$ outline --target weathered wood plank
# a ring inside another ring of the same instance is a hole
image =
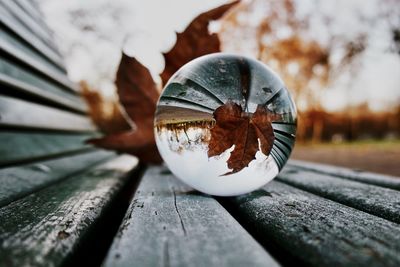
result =
[[[30,0],[15,0],[15,1],[22,9],[25,13],[29,15],[39,23],[40,23],[40,25],[47,28],[43,20],[43,16],[34,1]]]
[[[57,54],[40,40],[36,35],[22,26],[9,14],[1,8],[0,10],[1,14],[0,19],[0,23],[2,23],[10,30],[20,37],[26,42],[37,50],[41,55],[45,57],[54,64],[61,69],[65,71],[65,68],[61,57]]]
[[[106,259],[103,266],[276,266],[277,264],[267,253],[231,216],[218,202],[209,196],[200,194],[193,191],[173,177],[166,168],[153,167],[147,170],[142,180]]]
[[[32,32],[42,40],[42,42],[52,48],[53,44],[53,42],[52,38],[48,32],[44,30],[42,26],[38,24],[36,20],[29,16],[27,16],[25,12],[13,1],[3,1],[2,4],[17,20],[21,22],[24,27],[26,27],[27,30]]]
[[[62,54],[61,54],[59,49],[55,43],[54,42],[54,33],[52,29],[46,24],[44,15],[41,11],[39,4],[35,1],[29,0],[15,0],[16,3],[20,6],[21,10],[23,10],[25,14],[28,14],[32,19],[36,21],[41,28],[47,33],[50,38],[52,42],[48,44],[56,54],[62,58],[63,58]]]
[[[310,162],[297,160],[290,160],[288,163],[289,166],[293,166],[304,169],[335,176],[341,177],[347,179],[361,182],[376,185],[393,189],[400,190],[400,179],[397,177],[363,171],[355,170],[329,165]]]
[[[0,50],[4,52],[15,59],[25,64],[31,68],[44,75],[68,89],[75,91],[78,91],[75,85],[69,81],[66,75],[53,66],[48,64],[41,60],[38,60],[34,53],[27,51],[29,50],[22,50],[18,49],[19,45],[17,41],[13,41],[10,36],[5,34],[5,32],[1,31],[0,32],[3,38],[0,38]],[[7,40],[4,38],[9,38]]]
[[[26,162],[63,155],[86,150],[91,149],[92,145],[85,144],[85,141],[94,136],[89,134],[76,134],[54,133],[28,132],[21,132],[8,130],[0,132],[0,166]]]
[[[30,58],[31,60],[35,61],[39,64],[46,67],[50,70],[61,75],[66,75],[65,70],[61,69],[58,65],[53,62],[34,47],[19,36],[17,35],[11,30],[0,20],[0,37],[5,46],[10,46],[23,55]],[[0,16],[5,17],[4,13],[0,5]]]
[[[44,129],[70,131],[91,132],[96,131],[96,128],[92,122],[88,117],[36,104],[9,97],[0,96],[0,126],[14,127],[19,128],[25,128]]]
[[[286,166],[276,179],[285,183],[346,205],[369,213],[400,224],[400,192],[395,190],[384,188],[378,186],[361,183],[310,171],[306,171],[292,166]]]
[[[10,59],[0,57],[0,73],[10,77],[32,85],[42,89],[45,91],[53,92],[58,94],[66,98],[77,97],[77,91],[71,90],[53,81],[49,80],[47,76],[43,75],[32,70],[28,67],[24,66]]]
[[[60,96],[59,93],[48,92],[42,88],[37,87],[31,84],[18,80],[9,77],[1,73],[0,74],[0,87],[4,89],[3,85],[7,88],[12,88],[15,92],[19,92],[25,96],[32,96],[57,105],[62,107],[67,108],[80,113],[87,113],[87,105],[84,104],[81,99],[79,99],[76,95],[73,101],[74,96],[69,96],[68,98]],[[0,64],[1,66],[1,59]]]
[[[259,240],[276,246],[282,255],[293,258],[307,266],[400,266],[400,228],[398,224],[386,220],[343,205],[276,181],[272,181],[263,190],[259,190],[247,195],[229,199],[228,205],[233,209],[235,214],[245,226],[252,230]]]
[[[120,192],[129,179],[127,172],[137,165],[137,159],[129,156],[122,156],[100,165],[80,175],[49,187],[14,202],[0,209],[0,266],[60,266],[66,263],[79,247],[80,243],[90,234],[90,229],[103,215],[104,211],[111,208],[110,203]]]
[[[0,169],[0,207],[4,206],[31,193],[75,174],[78,172],[90,167],[95,164],[115,156],[116,153],[99,150],[95,150],[80,154],[43,161],[24,165]]]

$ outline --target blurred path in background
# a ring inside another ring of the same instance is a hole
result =
[[[294,159],[304,160],[321,163],[330,164],[346,167],[353,169],[357,169],[391,175],[400,176],[400,141],[372,141],[368,142],[360,142],[337,144],[296,144],[296,145],[291,157]]]

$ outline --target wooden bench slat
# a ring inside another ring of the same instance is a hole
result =
[[[127,183],[129,179],[128,172],[137,166],[137,159],[130,156],[121,156],[115,159],[99,165],[94,168],[74,177],[53,185],[10,204],[0,209],[0,217],[2,221],[0,225],[0,266],[64,266],[79,247],[81,242],[90,234],[90,230],[96,223],[100,224],[104,212],[112,208],[111,203]]]
[[[381,187],[348,180],[301,169],[295,167],[287,166],[283,170],[279,175],[277,179],[288,184],[346,205],[392,221],[400,224],[400,192],[398,191]]]
[[[66,98],[52,92],[48,92],[43,90],[43,88],[39,88],[28,83],[23,82],[19,80],[11,78],[1,73],[0,74],[0,87],[4,88],[4,86],[21,93],[25,96],[33,96],[43,100],[48,101],[64,108],[67,108],[80,113],[87,113],[87,106],[81,102],[83,101],[76,96],[76,100],[70,99],[74,97],[73,96]],[[0,64],[1,66],[1,59]]]
[[[0,132],[0,166],[21,163],[46,158],[87,150],[93,147],[84,143],[89,138],[93,137],[93,134],[76,134],[54,133],[28,132],[21,132],[9,130]]]
[[[171,106],[175,107],[186,108],[191,109],[195,111],[199,111],[203,112],[212,113],[213,111],[212,109],[205,106],[200,103],[198,104],[193,102],[185,101],[184,100],[170,97],[161,97],[159,101],[159,105],[166,106],[166,107]]]
[[[31,33],[23,32],[18,32],[19,28],[14,26],[10,20],[11,16],[0,4],[0,14],[2,18],[0,21],[0,35],[4,43],[10,45],[16,49],[30,58],[37,61],[44,66],[46,66],[50,69],[53,69],[54,73],[57,73],[61,75],[65,75],[66,71],[60,60],[54,59],[55,55],[53,51],[52,56],[47,55],[45,49],[49,47],[43,47],[43,44],[40,43],[36,44],[32,44],[27,41],[28,36],[31,36]]]
[[[221,101],[212,94],[207,90],[200,86],[195,83],[186,82],[185,85],[178,83],[173,83],[169,84],[168,88],[163,93],[163,100],[165,99],[167,102],[169,98],[170,99],[178,101],[183,100],[183,103],[191,103],[200,104],[205,107],[213,110],[217,108],[221,105]]]
[[[281,142],[286,144],[290,147],[293,147],[295,143],[295,139],[294,136],[291,136],[287,134],[286,135],[281,132],[275,131],[274,134],[277,141],[281,141]]]
[[[22,11],[36,21],[41,28],[50,36],[51,40],[55,39],[54,38],[54,33],[45,22],[45,17],[43,13],[41,11],[39,6],[36,2],[29,0],[15,0],[15,1],[20,7]],[[57,46],[53,44],[53,50],[61,57],[62,57]]]
[[[281,133],[291,134],[293,135],[293,139],[296,132],[296,125],[292,124],[276,122],[272,122],[272,126],[275,131],[277,130],[278,131],[283,132]]]
[[[68,177],[91,166],[108,158],[115,157],[115,153],[99,150],[95,150],[80,154],[43,161],[24,165],[0,169],[0,207],[4,206],[31,193]]]
[[[0,96],[0,126],[14,127],[19,128],[45,129],[69,131],[92,132],[96,130],[96,128],[93,123],[88,117],[48,107],[9,97]]]
[[[374,173],[363,171],[355,170],[323,164],[303,161],[297,160],[289,160],[288,165],[325,174],[341,177],[347,179],[370,184],[376,185],[393,189],[400,190],[400,178],[388,175]]]
[[[40,22],[40,26],[46,28],[47,30],[48,26],[44,23],[43,18],[43,14],[41,14],[39,9],[38,8],[32,0],[15,0],[15,1],[21,8],[27,14],[37,21],[39,24]],[[52,34],[50,33],[49,33],[50,35]]]
[[[0,50],[17,60],[25,64],[34,70],[44,75],[50,79],[58,83],[68,89],[73,91],[77,91],[76,87],[73,83],[69,81],[66,75],[52,66],[42,60],[38,60],[37,55],[33,52],[26,49],[22,50],[17,47],[21,47],[17,40],[13,40],[11,35],[7,35],[4,31],[0,31],[1,36],[5,38],[0,38]]]
[[[103,266],[277,266],[277,263],[267,253],[231,216],[217,201],[209,196],[192,191],[172,176],[166,168],[154,167],[147,170],[137,190]]]
[[[276,181],[272,181],[265,188],[246,195],[229,199],[229,204],[242,223],[254,231],[261,241],[274,244],[283,255],[293,257],[307,266],[400,266],[400,228],[398,224],[386,220],[343,205]]]
[[[31,46],[35,48],[41,55],[45,57],[59,68],[65,71],[64,63],[59,55],[57,54],[50,48],[46,45],[31,32],[25,28],[21,27],[21,25],[14,20],[5,12],[1,12],[0,23],[3,23],[6,27],[24,40]]]
[[[38,21],[34,19],[30,16],[27,16],[25,12],[13,1],[4,1],[3,0],[2,5],[7,8],[8,12],[14,16],[19,21],[24,25],[28,31],[32,32],[42,40],[44,44],[48,45],[51,48],[55,50],[54,47],[53,43],[52,36],[40,26],[37,22]]]
[[[4,48],[3,50],[7,52],[7,47],[10,47],[11,51],[15,51],[25,57],[42,66],[47,68],[54,73],[55,73],[61,77],[66,74],[65,70],[64,70],[45,56],[43,54],[30,44],[28,43],[13,31],[8,28],[4,23],[0,21],[0,33],[1,43]],[[3,11],[0,5],[0,16],[7,17]],[[14,54],[10,56],[15,56]]]
[[[73,100],[79,103],[84,106],[82,100],[78,96],[78,91],[72,91],[62,86],[57,83],[50,80],[45,76],[39,74],[22,65],[17,62],[9,60],[10,59],[0,57],[0,72],[3,76],[7,76],[9,77],[31,85],[41,89],[42,91],[49,92],[60,95],[64,98]]]

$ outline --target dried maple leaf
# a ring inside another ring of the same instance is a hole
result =
[[[217,34],[215,33],[210,34],[208,30],[208,26],[211,21],[219,19],[231,8],[241,1],[235,1],[218,7],[201,14],[192,21],[182,33],[177,33],[177,40],[175,45],[169,52],[164,53],[165,63],[165,70],[160,74],[163,84],[166,84],[170,77],[182,66],[193,59],[207,54],[220,52],[220,41]]]
[[[156,147],[153,128],[154,115],[159,94],[155,83],[148,69],[135,59],[123,54],[117,74],[116,83],[120,101],[126,112],[135,124],[136,128],[130,131],[115,134],[111,134],[103,138],[89,140],[88,142],[104,148],[132,154],[138,156],[141,161],[146,162],[157,163],[161,162],[161,158]],[[164,85],[170,77],[183,65],[193,59],[203,55],[220,51],[220,42],[217,34],[210,34],[208,31],[208,25],[211,20],[219,19],[226,11],[240,1],[235,1],[201,14],[192,21],[182,34],[178,34],[176,44],[168,53],[164,54],[165,60],[165,68],[161,76]]]
[[[86,81],[80,81],[79,87],[81,91],[81,95],[84,99],[89,109],[88,113],[92,120],[103,133],[109,134],[124,131],[130,130],[131,126],[124,115],[120,107],[119,103],[112,100],[108,100],[103,97],[101,93],[97,90],[93,90]]]
[[[211,130],[211,136],[208,148],[208,157],[216,156],[221,154],[228,149],[235,145],[234,149],[231,154],[227,162],[228,168],[233,170],[223,175],[233,174],[237,172],[248,166],[248,165],[255,157],[256,152],[260,149],[262,153],[268,156],[272,148],[275,137],[271,123],[267,112],[264,107],[258,106],[256,110],[253,114],[243,112],[241,106],[230,101],[215,110],[213,114],[216,123]]]
[[[154,138],[153,128],[142,128],[144,129],[130,131],[107,135],[106,137],[97,139],[92,139],[88,141],[88,142],[103,148],[108,149],[115,150],[119,152],[132,154],[138,157],[142,163],[161,163],[162,161],[155,143]]]
[[[157,87],[148,69],[133,57],[123,54],[116,76],[116,85],[120,101],[126,112],[139,129],[150,126],[153,128],[153,124],[154,114],[159,94]]]
[[[153,129],[153,125],[154,115],[159,94],[155,83],[148,69],[135,59],[123,54],[117,73],[116,82],[120,101],[128,115],[135,124],[136,128],[126,132],[111,134],[103,138],[89,140],[88,142],[104,148],[132,154],[140,158],[144,162],[158,163],[162,161],[156,147]]]

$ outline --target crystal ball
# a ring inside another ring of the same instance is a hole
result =
[[[293,101],[281,78],[262,62],[242,56],[222,53],[217,53],[200,57],[184,65],[171,77],[162,92],[157,105],[154,128],[157,147],[163,159],[173,174],[192,188],[207,194],[221,196],[233,196],[250,192],[261,187],[276,177],[288,159],[294,145],[296,129],[296,109]]]

